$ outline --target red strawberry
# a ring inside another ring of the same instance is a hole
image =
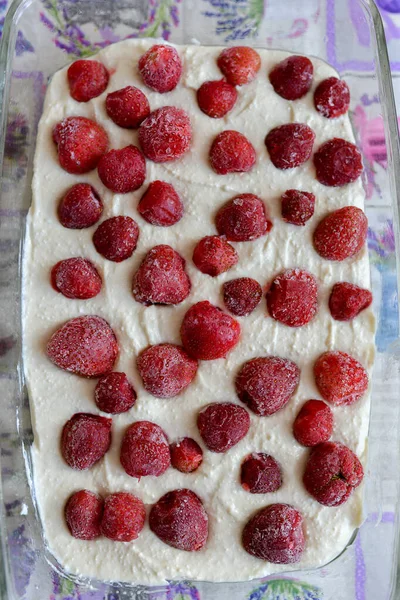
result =
[[[52,285],[56,291],[62,293],[65,297],[75,299],[87,299],[95,297],[101,290],[102,280],[96,268],[91,261],[81,258],[70,258],[59,262],[51,269],[51,279]]]
[[[342,282],[334,284],[331,294],[329,301],[329,307],[333,318],[339,321],[347,321],[352,319],[355,317],[362,311],[370,306],[372,302],[372,293],[368,290],[350,283]]]
[[[129,542],[136,539],[139,535],[144,526],[146,514],[145,507],[142,501],[130,493],[124,492],[117,492],[106,497],[104,504],[104,510],[101,525],[102,533],[109,539],[120,542]]]
[[[244,403],[256,414],[260,416],[268,416],[273,414],[284,407],[288,402],[294,393],[299,383],[300,375],[300,370],[296,364],[292,361],[274,356],[268,357],[261,357],[250,360],[243,365],[237,376],[235,385],[237,394],[240,400]]]
[[[103,93],[108,86],[109,78],[109,73],[102,63],[92,60],[76,60],[69,68],[67,72],[68,82],[72,98],[79,102],[87,102],[93,98],[97,97]]]
[[[190,473],[196,470],[202,462],[203,458],[203,453],[198,443],[193,439],[186,437],[170,445],[171,463],[174,468],[184,473]]]
[[[164,106],[152,112],[141,124],[139,130],[139,139],[140,145],[145,156],[149,159],[157,163],[163,163],[177,160],[189,151],[192,137],[192,131],[189,117],[186,112],[182,109],[171,106]]]
[[[247,435],[250,425],[250,418],[248,412],[243,408],[234,403],[226,402],[210,404],[201,410],[198,416],[197,425],[201,436],[205,444],[210,451],[218,453],[224,453],[241,441]]]
[[[112,370],[119,352],[118,344],[114,333],[107,321],[95,315],[85,315],[68,321],[52,335],[47,345],[47,355],[52,362],[61,369],[86,377],[98,377]]]
[[[305,543],[303,529],[303,518],[300,512],[288,504],[271,504],[257,512],[248,522],[243,530],[242,541],[245,550],[250,554],[265,561],[277,564],[291,564],[299,561],[304,550]]]
[[[163,474],[167,470],[170,465],[170,454],[167,436],[160,426],[148,421],[137,421],[128,427],[124,435],[121,446],[120,459],[122,465],[127,474],[131,476],[139,479],[144,476],[153,476],[157,477]]]
[[[344,114],[348,111],[350,103],[350,93],[347,83],[335,77],[331,77],[322,81],[317,87],[314,93],[314,104],[317,111],[327,118],[336,118]]]
[[[337,442],[324,442],[314,447],[311,451],[305,470],[303,478],[303,482],[306,489],[320,504],[327,506],[338,506],[346,502],[355,488],[359,486],[363,478],[363,468],[357,456],[347,447]]]
[[[320,256],[328,260],[342,261],[355,255],[361,250],[364,245],[367,236],[368,224],[367,218],[362,210],[354,206],[347,206],[332,212],[322,219],[315,230],[313,239],[315,249]]]
[[[242,487],[247,491],[253,494],[258,494],[271,493],[277,491],[282,485],[282,475],[279,463],[271,456],[265,453],[253,453],[246,458],[242,464],[240,477]]]
[[[190,280],[185,270],[185,261],[174,249],[167,245],[160,245],[154,247],[147,253],[133,279],[133,284],[132,291],[136,301],[146,305],[155,304],[178,304],[187,298],[190,292],[191,286]]]
[[[136,393],[129,381],[125,373],[117,372],[111,372],[101,377],[96,386],[94,395],[96,406],[102,411],[107,413],[116,414],[122,413],[127,411],[134,406],[136,399]]]
[[[136,248],[139,235],[139,229],[136,222],[128,216],[112,217],[102,222],[96,230],[93,236],[93,242],[96,249],[99,253],[107,259],[114,262],[121,262],[129,258]]]
[[[72,186],[67,192],[60,202],[58,209],[59,220],[64,227],[72,229],[80,229],[89,227],[95,224],[100,218],[103,211],[103,204],[96,190],[90,184],[80,183]]]
[[[282,217],[285,222],[295,225],[302,226],[313,216],[315,205],[315,197],[313,193],[290,189],[285,192],[281,197],[282,207]]]
[[[200,360],[212,360],[225,357],[227,353],[235,347],[239,340],[241,329],[239,323],[220,309],[212,305],[207,301],[203,301],[195,304],[186,312],[180,330],[182,342],[186,350],[191,356]]]
[[[145,84],[150,88],[160,93],[165,93],[174,89],[179,82],[182,72],[182,62],[176,49],[171,46],[158,44],[151,47],[139,60],[139,70]]]
[[[92,120],[84,117],[68,117],[56,125],[53,130],[53,139],[57,146],[59,162],[62,168],[69,173],[74,174],[82,174],[95,169],[100,159],[107,149],[109,141],[107,134],[102,127]]]
[[[333,414],[329,406],[320,400],[309,400],[304,404],[296,417],[293,426],[293,432],[294,436],[299,443],[305,446],[314,446],[320,443],[328,441],[331,436],[333,428]]]
[[[285,99],[290,100],[295,100],[301,98],[308,92],[311,87],[313,79],[313,67],[312,63],[307,57],[294,55],[287,58],[276,65],[269,74],[269,79],[276,93]]]
[[[77,539],[90,540],[98,538],[101,534],[100,526],[103,510],[103,501],[99,495],[87,490],[80,490],[71,495],[66,504],[65,509],[65,517],[68,528],[72,536]]]
[[[208,517],[201,500],[194,492],[188,489],[178,489],[169,492],[160,498],[153,506],[150,512],[149,519],[149,525],[154,534],[166,544],[180,550],[189,551],[198,551],[205,545],[208,537]]]
[[[317,283],[315,277],[304,270],[298,269],[288,269],[274,279],[267,293],[267,304],[270,315],[276,320],[290,327],[298,327],[303,326],[312,320],[316,313],[318,308],[317,297]]]
[[[199,241],[194,250],[193,255],[193,261],[196,266],[202,273],[207,274],[213,277],[217,276],[227,271],[238,263],[238,255],[235,249],[223,237],[213,236],[206,236]]]
[[[276,168],[284,170],[300,166],[310,158],[312,152],[315,135],[313,131],[308,125],[300,123],[290,123],[276,127],[269,132],[265,140],[265,143],[272,162]]]
[[[184,211],[183,203],[173,186],[167,182],[156,180],[150,184],[140,201],[138,207],[139,214],[149,223],[156,226],[169,227],[179,222],[183,215]]]
[[[124,194],[135,191],[143,185],[146,175],[146,163],[143,155],[137,147],[130,145],[126,147],[118,150],[111,150],[102,156],[98,164],[98,174],[103,184],[109,189],[115,193],[120,194]]]
[[[182,347],[172,344],[164,343],[148,347],[140,354],[137,360],[137,366],[145,389],[151,394],[160,398],[169,398],[174,397],[181,393],[192,381],[196,375],[198,366],[197,361],[190,357]]]
[[[317,387],[322,397],[327,401],[337,406],[353,404],[361,398],[368,388],[368,376],[366,371],[362,365],[355,359],[347,353],[338,351],[329,351],[322,354],[317,360],[314,366],[314,374]]]
[[[235,46],[223,50],[220,54],[217,61],[218,66],[230,84],[240,86],[251,82],[256,76],[261,66],[261,60],[259,55],[253,48],[245,46]]]
[[[258,282],[250,278],[245,277],[229,281],[223,284],[223,294],[225,306],[230,312],[236,316],[246,316],[255,310],[262,298],[262,288]]]
[[[263,202],[258,196],[251,194],[240,194],[229,201],[220,208],[216,216],[216,226],[219,234],[225,236],[230,241],[240,242],[247,241],[251,241],[264,235],[272,229],[272,222],[267,218],[265,206]]]
[[[132,129],[138,128],[141,123],[150,113],[150,106],[148,100],[143,92],[139,89],[133,86],[128,86],[107,95],[106,102],[106,110],[109,117],[119,126],[123,128]]]
[[[226,130],[217,135],[211,146],[209,155],[211,166],[217,174],[221,174],[249,172],[255,164],[256,160],[256,153],[254,147],[244,135],[234,130]]]
[[[355,145],[341,138],[334,138],[324,143],[314,155],[314,163],[316,170],[316,176],[319,182],[326,186],[331,186],[335,187],[342,186],[355,181],[361,174],[363,169],[361,153]]]
[[[103,457],[108,450],[111,444],[111,432],[112,420],[104,417],[87,413],[77,413],[63,426],[61,441],[61,450],[63,458],[70,467],[77,470],[84,470],[90,468]]]
[[[203,83],[197,92],[197,99],[200,109],[207,115],[212,118],[221,118],[227,114],[232,109],[236,102],[237,98],[237,92],[235,87],[223,80],[217,81],[210,81]]]

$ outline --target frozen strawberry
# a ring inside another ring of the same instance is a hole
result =
[[[79,299],[87,299],[92,298],[99,294],[102,286],[102,280],[96,268],[91,261],[81,258],[70,258],[59,262],[51,269],[51,282],[54,289],[68,298]]]
[[[139,214],[149,223],[156,226],[169,227],[179,222],[183,215],[184,211],[183,203],[173,186],[167,182],[156,180],[150,184],[140,201],[138,207]]]
[[[201,436],[206,446],[210,451],[218,453],[224,453],[241,441],[247,435],[250,425],[250,420],[249,413],[243,408],[234,403],[226,402],[210,404],[201,410],[197,419],[197,425]]]
[[[372,293],[368,290],[347,282],[340,282],[333,286],[329,301],[329,306],[333,319],[340,321],[348,321],[354,318],[362,311],[370,306],[372,302]]]
[[[333,138],[322,145],[314,155],[314,163],[316,170],[316,176],[319,182],[324,185],[336,187],[345,185],[355,181],[361,174],[363,170],[362,159],[361,153],[356,146],[352,143],[340,138]]]
[[[276,65],[269,74],[269,79],[276,93],[287,100],[295,100],[301,98],[308,92],[311,87],[313,79],[313,67],[312,63],[307,57],[294,55],[287,58]]]
[[[299,383],[300,375],[300,369],[295,363],[289,360],[274,356],[268,357],[261,357],[250,360],[243,365],[237,376],[235,384],[237,394],[240,400],[244,403],[256,414],[260,416],[268,416],[273,414],[284,407],[288,402],[294,393]]]
[[[183,156],[189,150],[192,137],[192,131],[189,117],[186,112],[182,109],[171,106],[164,106],[152,112],[141,124],[139,130],[139,139],[140,145],[145,156],[149,159],[157,163],[163,163],[176,160]]]
[[[193,357],[200,360],[212,360],[225,357],[229,351],[233,349],[239,341],[241,330],[239,323],[237,321],[217,307],[212,305],[207,301],[203,301],[195,304],[186,312],[180,330],[181,338],[186,351]]]
[[[97,61],[91,60],[76,60],[69,68],[67,72],[68,82],[72,98],[79,102],[87,102],[103,93],[108,86],[109,78],[109,73],[103,64]]]
[[[103,211],[103,204],[96,190],[91,185],[84,183],[74,185],[70,188],[62,199],[58,207],[58,214],[60,222],[64,227],[72,229],[81,229],[89,227],[95,224],[100,218]]]
[[[104,129],[93,120],[83,117],[67,117],[53,128],[53,140],[57,146],[59,162],[62,168],[69,173],[74,174],[83,174],[95,169],[102,155],[106,152],[109,142],[107,134]]]
[[[61,439],[61,453],[66,463],[72,468],[78,470],[82,470],[89,469],[103,457],[108,450],[111,444],[111,431],[112,421],[111,419],[88,413],[76,413],[63,427]]]
[[[217,61],[219,67],[226,79],[231,85],[240,86],[251,82],[256,76],[261,66],[261,60],[259,55],[252,47],[238,46],[224,49],[220,54]]]
[[[328,441],[332,434],[333,426],[333,414],[329,406],[322,401],[318,400],[309,400],[304,404],[296,417],[293,426],[293,434],[297,441],[304,446],[313,446]]]
[[[229,83],[223,80],[217,81],[210,81],[203,83],[197,92],[197,99],[200,109],[207,115],[212,118],[221,118],[227,114],[232,109],[236,102],[237,98],[237,92],[235,87]]]
[[[106,110],[109,117],[119,126],[123,128],[132,129],[138,128],[141,123],[150,113],[150,106],[147,98],[141,90],[133,86],[128,86],[107,95],[106,102]]]
[[[256,153],[254,147],[244,135],[234,130],[225,130],[216,136],[211,146],[209,155],[211,166],[216,173],[224,175],[230,173],[236,173],[249,172],[255,164],[256,160]]]
[[[66,504],[65,509],[65,517],[68,528],[72,536],[77,539],[89,540],[93,540],[97,538],[101,535],[101,531],[100,527],[103,510],[103,500],[96,494],[87,490],[80,490],[71,495]]]
[[[143,185],[146,175],[146,163],[143,155],[139,149],[132,145],[126,147],[118,150],[111,150],[102,156],[98,164],[98,174],[103,184],[114,193],[123,194],[135,191]]]
[[[249,554],[266,561],[277,564],[291,564],[299,561],[304,549],[305,543],[303,529],[303,518],[300,512],[288,504],[271,504],[257,512],[248,522],[243,530],[242,539],[243,546]]]
[[[132,293],[136,301],[146,305],[157,304],[178,304],[185,300],[190,293],[191,283],[189,278],[185,270],[185,261],[174,249],[167,245],[160,245],[154,247],[147,253],[133,279]]]
[[[55,365],[64,370],[86,377],[98,377],[112,370],[119,352],[118,344],[114,333],[107,321],[95,315],[85,315],[68,321],[52,335],[47,345],[47,356]]]
[[[139,356],[137,360],[137,365],[145,390],[155,396],[161,398],[170,398],[176,396],[184,390],[193,380],[197,372],[198,365],[197,361],[190,357],[183,348],[177,345],[166,343],[151,346],[143,351]]]
[[[355,488],[359,486],[363,478],[363,468],[357,456],[347,447],[337,442],[324,442],[312,448],[305,470],[303,478],[303,482],[306,489],[318,502],[326,506],[338,506],[346,502]]]
[[[252,241],[264,235],[270,231],[272,227],[272,222],[267,218],[265,206],[263,202],[258,196],[251,194],[242,194],[236,196],[221,207],[216,216],[216,226],[219,234],[225,236],[230,241],[239,242],[248,241]]]
[[[320,221],[314,233],[313,240],[315,249],[320,256],[328,260],[342,261],[355,255],[363,248],[367,236],[368,226],[367,218],[362,210],[354,206],[347,206],[330,213]]]
[[[96,230],[93,236],[93,242],[96,249],[99,253],[107,259],[114,262],[121,262],[129,258],[136,248],[139,235],[139,229],[137,224],[130,216],[119,216],[112,217],[102,222]]]
[[[255,310],[262,298],[262,289],[259,283],[253,279],[247,277],[243,277],[229,281],[223,284],[223,292],[224,304],[229,311],[236,316],[246,316]]]
[[[174,89],[179,82],[182,72],[182,62],[176,49],[171,46],[161,44],[152,46],[139,60],[139,71],[145,84],[150,88],[160,93],[165,93]]]
[[[194,250],[193,255],[193,261],[195,265],[202,273],[207,274],[213,277],[225,272],[238,263],[238,255],[235,249],[223,237],[215,236],[206,236],[199,241]]]
[[[181,472],[188,473],[195,471],[201,465],[203,458],[203,453],[201,448],[197,442],[190,438],[186,437],[170,445],[171,461],[172,466]]]
[[[344,114],[348,111],[350,103],[350,93],[347,83],[335,77],[331,77],[322,81],[317,87],[314,93],[314,104],[317,111],[327,118],[336,118]]]
[[[315,197],[313,193],[290,189],[281,196],[281,207],[282,217],[285,222],[295,225],[302,226],[313,216],[315,205]]]
[[[310,157],[312,152],[315,135],[313,131],[308,125],[300,123],[290,123],[276,127],[270,131],[266,137],[265,142],[271,160],[275,167],[282,170],[290,169],[301,165],[307,161]]]
[[[188,489],[178,489],[169,492],[160,498],[157,503],[153,505],[149,517],[149,525],[154,534],[166,544],[180,550],[191,551],[198,551],[205,545],[208,537],[208,517],[201,500],[194,492]]]
[[[125,412],[134,406],[136,399],[136,393],[133,387],[130,383],[125,373],[119,372],[111,372],[101,377],[98,382],[95,389],[94,396],[96,405],[101,411],[112,414],[117,414]]]
[[[306,271],[297,268],[287,270],[275,278],[272,282],[266,296],[269,314],[276,320],[290,327],[300,327],[305,325],[312,320],[316,313],[318,308],[317,295],[317,283],[315,277]]]
[[[254,494],[272,493],[278,490],[282,484],[282,475],[279,463],[271,456],[265,453],[253,453],[244,460],[241,466],[241,472],[240,477],[242,487],[247,491]]]
[[[163,474],[167,470],[170,465],[170,455],[168,439],[163,429],[154,423],[147,421],[137,421],[128,427],[123,438],[121,447],[120,458],[121,464],[128,475],[139,479],[144,476],[153,476],[157,477]]]
[[[329,351],[322,354],[315,363],[314,368],[314,376],[317,387],[322,397],[327,401],[337,406],[353,404],[361,398],[368,388],[368,375],[361,363],[347,353],[339,351]]]
[[[118,492],[108,495],[104,502],[104,510],[101,523],[101,532],[109,539],[120,542],[129,542],[137,539],[144,526],[146,514],[145,507],[142,500],[131,494],[126,492]]]

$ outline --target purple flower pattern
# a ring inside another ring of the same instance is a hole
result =
[[[119,0],[119,13],[117,19],[112,7],[93,12],[88,3],[88,12],[78,10],[76,0],[43,0],[44,11],[40,13],[40,19],[43,24],[53,35],[53,40],[57,47],[69,54],[81,57],[88,56],[112,43],[128,38],[162,36],[165,40],[169,39],[173,27],[178,27],[180,22],[179,9],[182,0],[142,0],[138,2],[136,8],[133,9],[129,0]],[[98,34],[98,41],[89,40],[84,31],[89,22],[96,26]],[[121,22],[130,32],[125,35],[121,34]]]

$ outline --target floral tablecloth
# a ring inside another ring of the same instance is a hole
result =
[[[382,351],[398,337],[397,318],[397,302],[393,224],[379,209],[382,188],[387,185],[385,169],[386,161],[382,122],[373,109],[377,101],[366,85],[366,92],[360,99],[353,116],[361,133],[361,142],[367,162],[368,188],[367,193],[370,204],[377,207],[369,236],[374,275],[379,273],[379,309],[384,316],[385,328],[380,328],[377,340],[378,349]],[[88,42],[80,25],[85,16],[75,14],[74,0],[42,0],[43,8],[39,16],[44,31],[51,35],[55,46],[69,53],[71,58],[90,55],[97,49],[120,39],[115,34],[111,22],[105,24],[94,10],[87,17],[98,28],[99,42],[94,45]],[[268,3],[263,0],[197,0],[204,5],[203,13],[213,31],[224,41],[244,39],[252,29],[261,23]],[[142,9],[127,12],[126,26],[135,28],[147,35],[159,35],[168,40],[173,29],[179,27],[181,6],[185,0],[144,0]],[[224,593],[223,600],[322,600],[322,593],[317,582],[312,584],[290,579],[274,579],[253,586],[249,585],[243,592]],[[395,91],[400,105],[400,0],[378,0],[385,26],[391,61]],[[114,596],[105,591],[87,592],[78,591],[74,582],[54,574],[53,588],[49,596],[37,600],[113,600]],[[354,600],[365,600],[369,568],[361,533],[355,542],[352,559]],[[11,550],[23,558],[17,584],[21,599],[31,583],[29,566],[34,560],[26,546],[23,528],[17,527],[9,539]],[[19,115],[10,126],[8,132],[9,148],[15,149],[10,160],[21,161],[21,170],[26,167],[24,154],[25,126],[23,116]],[[188,583],[170,586],[167,592],[153,593],[150,600],[202,600],[202,587]],[[291,30],[284,35],[293,38],[300,37],[319,18],[318,3],[310,1],[310,13],[300,18],[294,18]],[[35,46],[28,37],[19,31],[17,43],[18,54],[35,54]],[[385,524],[388,538],[394,534],[394,513],[390,510],[379,515],[380,522]],[[12,352],[15,342],[12,336],[0,337],[0,356]],[[376,600],[386,599],[388,595],[388,582],[379,582],[379,564],[375,574],[378,582]],[[6,506],[9,518],[24,509],[21,503],[16,502]],[[0,0],[0,35],[8,5],[8,0]],[[357,21],[357,3],[348,0],[351,18]],[[0,212],[0,219],[13,219],[12,208]],[[2,460],[3,475],[7,468],[7,455]],[[368,518],[372,522],[378,516],[371,514]],[[7,378],[9,374],[0,372],[0,377]]]

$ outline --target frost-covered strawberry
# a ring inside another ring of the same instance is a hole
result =
[[[112,421],[111,419],[87,413],[76,413],[63,427],[61,439],[61,452],[64,459],[71,468],[78,470],[84,470],[90,468],[101,459],[108,450],[111,444],[111,431]]]
[[[248,412],[242,407],[230,402],[217,402],[208,405],[200,411],[197,420],[197,425],[201,436],[207,448],[213,452],[224,453],[241,441],[247,435],[250,425],[250,418]]]
[[[241,329],[239,323],[229,315],[207,301],[203,301],[195,304],[185,314],[180,331],[183,344],[187,352],[193,357],[200,360],[212,360],[225,357],[229,351],[235,347],[239,340]]]
[[[109,78],[109,73],[103,64],[97,61],[91,60],[77,60],[68,68],[67,75],[71,95],[77,102],[87,102],[103,93],[108,86]]]
[[[131,476],[139,479],[144,476],[154,476],[158,477],[164,473],[170,465],[170,455],[168,439],[162,428],[156,424],[148,421],[137,421],[128,427],[123,437],[120,454],[120,460],[123,467],[127,474]]]
[[[160,498],[153,506],[150,512],[149,519],[149,525],[154,534],[166,544],[178,549],[191,552],[200,550],[206,543],[208,536],[208,516],[200,499],[194,492],[188,489],[178,489],[169,492]]]
[[[179,304],[189,295],[191,287],[191,282],[185,270],[185,260],[174,249],[167,245],[160,245],[154,247],[147,253],[133,279],[132,292],[136,301],[146,305],[157,304]]]
[[[119,352],[118,344],[114,333],[109,324],[103,318],[93,315],[86,315],[81,317],[74,318],[67,322],[52,335],[47,345],[47,356],[55,365],[64,370],[86,377],[98,377],[112,370]]]
[[[145,389],[151,394],[160,398],[169,398],[177,396],[180,393],[190,384],[196,375],[198,366],[197,361],[189,356],[183,348],[177,345],[166,343],[151,346],[144,350],[139,356],[137,360],[137,366]]]
[[[242,541],[245,550],[250,554],[265,561],[278,564],[291,564],[299,561],[304,550],[305,542],[303,528],[303,518],[300,512],[292,506],[285,504],[271,504],[257,512],[248,522],[243,530]]]
[[[57,146],[59,162],[62,168],[69,173],[74,174],[82,174],[95,169],[100,159],[107,149],[109,142],[107,134],[104,129],[93,120],[83,117],[68,117],[56,125],[53,130],[53,140]]]

